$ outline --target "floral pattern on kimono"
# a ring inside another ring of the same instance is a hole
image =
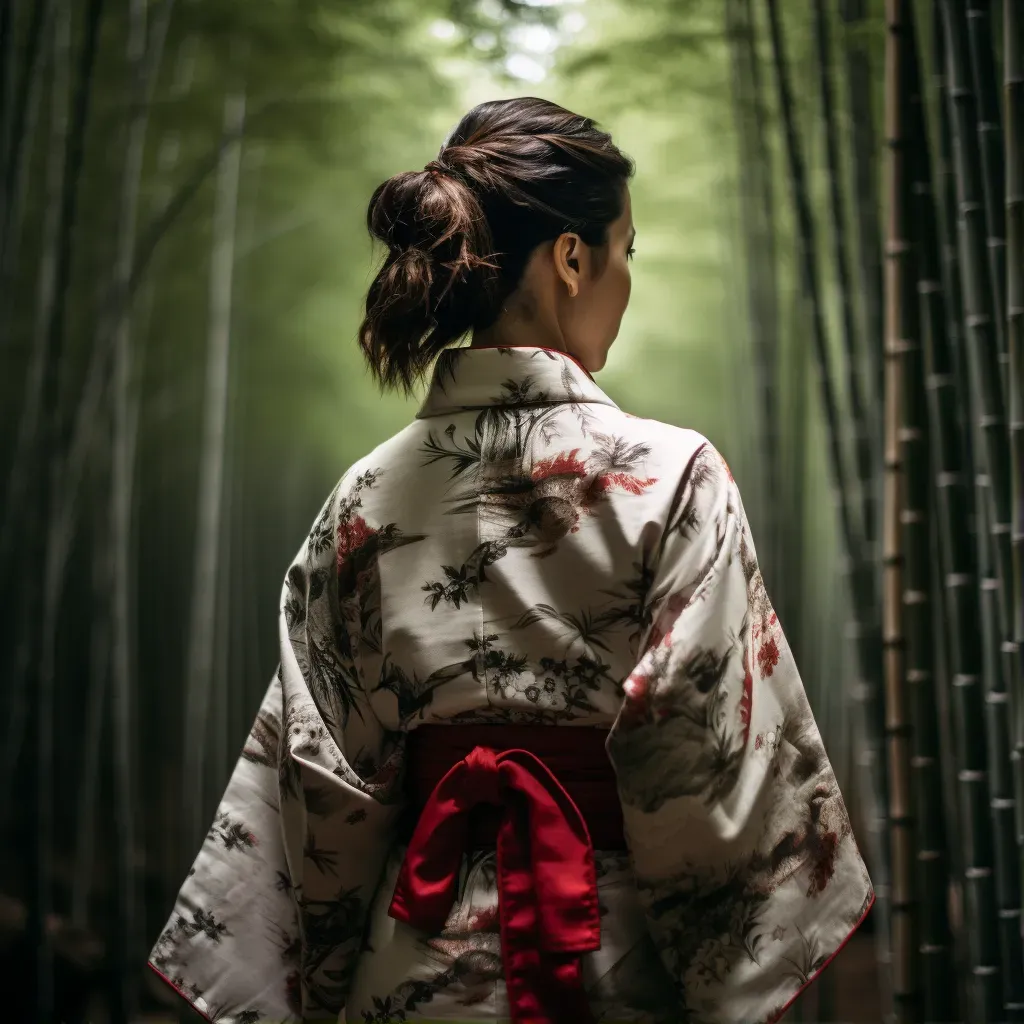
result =
[[[720,455],[699,433],[625,415],[572,359],[546,349],[467,349],[443,353],[417,419],[349,470],[328,499],[285,577],[280,604],[280,662],[211,828],[149,961],[204,1015],[221,1024],[335,1021],[507,1020],[492,853],[467,853],[456,902],[441,935],[419,934],[386,914],[401,859],[405,735],[422,723],[522,723],[607,729],[629,851],[598,851],[602,948],[581,958],[586,989],[597,1019],[729,1024],[773,1021],[860,924],[874,896],[792,655],[765,590],[736,483]]]

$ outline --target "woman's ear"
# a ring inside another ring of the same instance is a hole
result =
[[[554,241],[553,256],[556,272],[564,283],[571,298],[575,298],[579,293],[582,276],[585,269],[586,247],[581,238],[576,233],[563,233]]]

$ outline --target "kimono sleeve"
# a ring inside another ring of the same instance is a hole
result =
[[[638,887],[651,932],[693,1024],[773,1022],[838,951],[861,922],[874,901],[872,887],[793,657],[766,593],[736,485],[722,457],[705,443],[690,463],[666,529],[652,593],[655,614],[638,663],[624,685],[624,699],[609,740]]]
[[[150,957],[150,966],[207,1018],[220,1024],[249,1024],[336,1020],[344,1005],[360,949],[365,921],[393,838],[399,806],[401,743],[379,725],[370,708],[360,664],[358,617],[339,594],[335,533],[340,498],[334,493],[288,573],[279,616],[280,662],[205,840]]]

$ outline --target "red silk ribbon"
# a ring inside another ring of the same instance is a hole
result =
[[[458,876],[468,837],[469,811],[484,803],[503,808],[497,840],[497,882],[504,971],[512,1020],[517,1024],[590,1024],[594,1020],[582,986],[579,953],[600,949],[600,924],[593,850],[587,827],[575,803],[543,762],[525,750],[509,750],[499,753],[478,745],[443,776],[423,808],[406,853],[389,911],[391,917],[434,935],[442,931],[455,897]]]

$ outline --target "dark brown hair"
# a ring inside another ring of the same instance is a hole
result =
[[[605,245],[608,225],[622,214],[625,184],[633,172],[633,164],[592,121],[543,99],[529,97],[479,104],[464,117],[434,160],[423,171],[399,173],[375,189],[366,219],[370,233],[388,248],[384,263],[367,292],[365,317],[359,331],[359,343],[377,380],[384,388],[400,386],[407,391],[443,349],[473,330],[484,329],[496,320],[505,299],[516,287],[536,246],[571,230],[592,246]]]

